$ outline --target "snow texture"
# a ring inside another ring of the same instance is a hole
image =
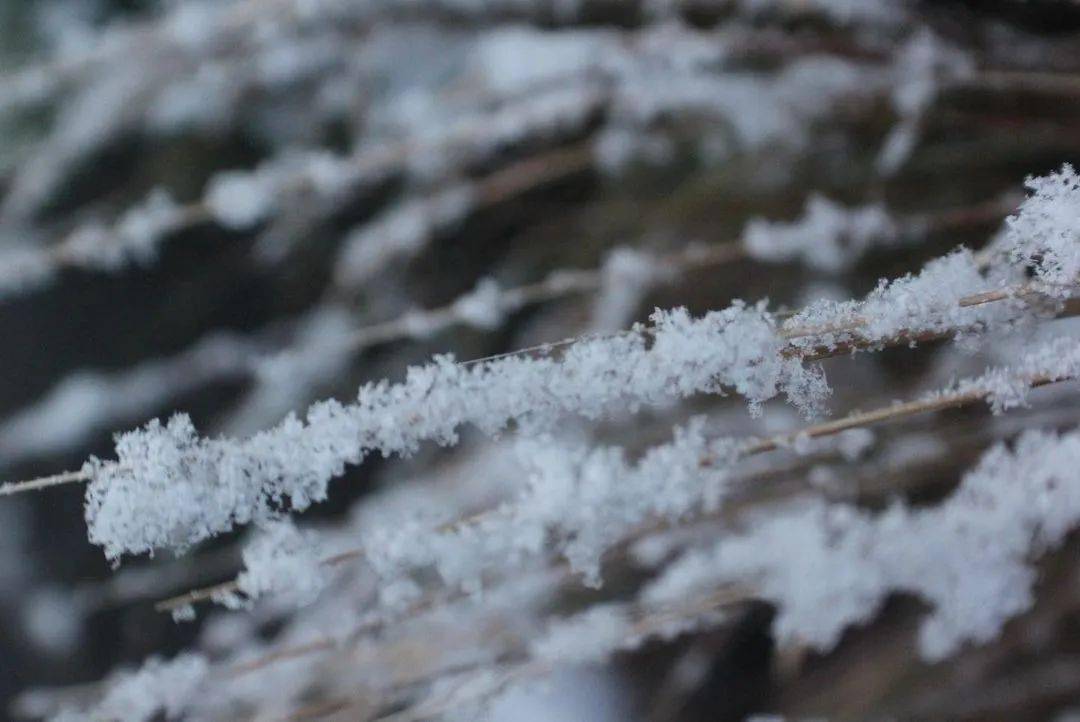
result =
[[[812,194],[807,201],[804,216],[792,223],[772,222],[760,218],[751,220],[744,231],[742,241],[750,257],[767,262],[800,261],[810,267],[828,272],[837,272],[850,267],[875,246],[887,246],[898,241],[898,227],[881,205],[875,205],[848,209],[818,194]]]
[[[1031,192],[1016,214],[1007,219],[1005,242],[1014,261],[1033,266],[1038,279],[1052,286],[1072,287],[1080,277],[1080,178],[1071,165],[1065,163],[1059,171],[1040,177],[1029,177],[1024,184]],[[1067,294],[1067,288],[1059,288],[1056,292]]]
[[[107,557],[116,561],[122,553],[146,553],[161,547],[180,549],[250,521],[270,519],[283,504],[299,511],[325,498],[327,482],[370,453],[413,453],[427,439],[446,445],[456,443],[459,428],[468,423],[491,435],[513,422],[522,429],[538,432],[569,413],[593,419],[624,409],[733,388],[749,401],[752,410],[782,392],[803,409],[815,410],[828,390],[818,370],[804,368],[797,358],[782,355],[784,344],[764,307],[739,304],[694,320],[685,310],[655,313],[648,333],[644,326],[614,338],[584,340],[571,346],[561,358],[516,356],[475,364],[456,364],[451,357],[440,357],[428,366],[411,368],[403,382],[369,384],[361,388],[356,404],[322,402],[310,408],[304,421],[291,416],[276,427],[243,440],[199,438],[188,416],[176,415],[166,425],[156,421],[117,438],[117,462],[90,460],[84,468],[92,480],[87,489],[86,517],[91,541],[104,546]]]
[[[989,451],[942,505],[926,509],[911,509],[898,502],[877,516],[851,507],[804,499],[785,507],[755,514],[746,531],[724,539],[709,552],[692,552],[669,567],[645,595],[652,601],[678,598],[692,590],[727,582],[749,584],[756,594],[780,607],[773,629],[781,643],[803,643],[824,651],[834,647],[847,627],[869,622],[890,592],[902,591],[918,595],[934,607],[920,630],[919,645],[924,658],[933,662],[954,653],[964,642],[984,643],[996,638],[1005,622],[1031,607],[1036,575],[1028,560],[1060,544],[1067,533],[1080,522],[1080,433],[1054,434],[1027,431],[1011,449],[1000,444]]]

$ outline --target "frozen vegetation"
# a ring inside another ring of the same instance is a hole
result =
[[[63,722],[160,719],[573,720],[1068,718],[1080,705],[1067,629],[1080,604],[1075,532],[1080,525],[1080,440],[1075,382],[1080,374],[1080,179],[1074,169],[1079,20],[1050,33],[1040,11],[1006,0],[1006,12],[888,1],[608,0],[174,0],[118,10],[105,0],[78,10],[53,0],[9,13],[36,40],[0,73],[0,196],[0,329],[8,345],[0,408],[0,609],[12,623],[0,636],[0,662],[27,675],[0,688],[11,715]]]

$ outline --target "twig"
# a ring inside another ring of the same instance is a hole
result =
[[[0,496],[4,496],[31,491],[35,491],[66,484],[83,481],[89,481],[90,477],[85,471],[68,471],[24,481],[8,482],[0,485]]]

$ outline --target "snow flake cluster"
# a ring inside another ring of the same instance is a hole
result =
[[[877,205],[848,209],[818,194],[813,194],[807,201],[804,217],[793,223],[772,222],[764,219],[754,219],[746,226],[742,241],[751,257],[770,262],[801,260],[810,267],[832,272],[840,271],[850,266],[875,245],[883,246],[895,243],[898,232],[897,226],[881,205]]]
[[[1029,177],[1024,184],[1031,192],[1016,214],[1008,218],[1005,242],[1014,260],[1034,267],[1038,279],[1052,286],[1060,286],[1059,293],[1068,293],[1068,287],[1075,285],[1080,275],[1080,177],[1071,165],[1065,163],[1059,171],[1040,177]]]
[[[667,568],[646,597],[666,598],[726,582],[749,583],[760,596],[777,604],[780,612],[773,626],[779,641],[805,643],[824,651],[834,647],[845,628],[870,621],[890,591],[917,593],[934,607],[920,630],[920,650],[931,661],[945,658],[965,642],[985,642],[996,637],[1004,623],[1032,605],[1035,573],[1028,560],[1060,544],[1068,532],[1080,523],[1080,435],[1031,432],[1022,435],[1012,449],[1000,444],[985,454],[979,464],[965,475],[958,490],[940,506],[916,510],[899,503],[877,516],[847,506],[807,500],[755,516],[745,532],[724,538],[709,552],[694,552]]]
[[[116,462],[90,461],[85,470],[92,478],[87,493],[86,515],[91,540],[103,546],[110,560],[125,553],[146,553],[160,547],[182,548],[242,524],[271,517],[281,508],[300,510],[325,498],[327,482],[371,453],[398,454],[415,452],[422,441],[456,444],[459,429],[468,423],[491,435],[511,424],[538,432],[568,414],[597,419],[616,410],[663,403],[701,393],[721,393],[732,388],[748,400],[752,411],[781,392],[808,413],[816,409],[829,390],[820,372],[783,353],[784,342],[763,306],[738,305],[694,319],[684,310],[655,313],[651,329],[639,326],[629,333],[610,338],[585,340],[571,346],[561,358],[515,356],[468,366],[443,356],[428,366],[411,368],[403,382],[367,384],[351,406],[327,401],[311,407],[303,421],[291,416],[274,428],[241,441],[200,438],[187,416],[178,415],[164,425],[156,421],[118,438]]]

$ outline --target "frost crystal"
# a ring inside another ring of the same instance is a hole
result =
[[[994,274],[985,274],[969,251],[961,250],[929,262],[919,274],[880,283],[864,300],[840,302],[825,300],[812,304],[784,324],[787,331],[809,328],[819,330],[805,338],[797,337],[792,341],[797,345],[834,347],[855,338],[872,343],[882,342],[905,335],[915,341],[920,334],[964,333],[995,327],[1004,327],[1030,317],[1030,311],[1021,303],[1002,303],[968,306],[959,305],[965,297],[999,289],[1005,284],[997,277],[1010,269],[996,269]]]
[[[197,689],[206,678],[209,671],[208,663],[200,656],[185,653],[167,662],[153,657],[146,661],[138,671],[116,675],[111,681],[104,697],[94,708],[84,713],[66,710],[53,718],[53,722],[97,722],[101,720],[124,720],[128,722],[149,722],[163,713],[169,719],[176,718],[187,708]]]
[[[710,552],[693,552],[667,569],[646,595],[654,600],[725,582],[743,582],[780,607],[773,629],[782,642],[799,641],[825,651],[833,647],[846,627],[867,622],[892,590],[918,594],[934,607],[922,627],[919,638],[922,655],[932,661],[945,658],[965,642],[986,642],[997,636],[1006,621],[1030,608],[1035,574],[1028,559],[1058,545],[1080,521],[1080,432],[1061,435],[1029,432],[1020,437],[1011,451],[1002,444],[987,452],[948,500],[938,507],[914,510],[897,503],[876,517],[847,506],[807,501],[755,516],[750,531],[722,541]]]
[[[896,241],[898,229],[883,207],[879,205],[848,209],[814,193],[808,200],[803,218],[791,223],[773,222],[762,219],[751,220],[744,231],[743,244],[751,257],[770,262],[799,260],[811,267],[830,272],[840,271],[851,266],[875,245],[887,245]]]
[[[453,311],[463,322],[481,330],[490,330],[498,327],[502,322],[504,314],[502,307],[502,296],[499,286],[493,279],[485,278],[480,281],[473,291],[458,298],[453,304]]]
[[[618,648],[633,631],[633,625],[622,608],[617,605],[597,605],[579,615],[552,623],[546,635],[533,644],[532,653],[537,659],[571,663],[601,662],[613,651]]]
[[[460,427],[468,423],[493,434],[513,421],[524,430],[539,431],[570,413],[594,419],[619,410],[733,388],[749,400],[752,410],[782,391],[803,409],[814,410],[828,390],[819,372],[781,353],[785,345],[765,309],[738,304],[695,320],[684,309],[655,313],[650,334],[642,327],[613,338],[585,340],[570,347],[561,359],[517,356],[463,366],[444,356],[427,366],[411,368],[403,382],[364,385],[354,405],[323,402],[309,408],[305,422],[291,416],[275,428],[241,441],[199,438],[187,416],[176,416],[164,427],[158,421],[118,437],[116,462],[90,461],[85,469],[93,479],[88,487],[86,513],[91,540],[103,546],[111,560],[125,552],[144,553],[163,546],[182,548],[243,523],[266,518],[282,503],[299,510],[325,498],[327,482],[372,452],[411,453],[425,440],[454,445]]]
[[[321,564],[322,552],[314,536],[298,531],[289,519],[266,525],[263,531],[243,552],[245,569],[237,578],[238,589],[250,599],[255,599],[265,594],[282,595],[294,604],[303,605],[313,601],[326,585],[324,570]]]
[[[1005,241],[1014,260],[1034,266],[1037,277],[1050,285],[1073,286],[1080,277],[1080,178],[1070,164],[1064,164],[1060,171],[1041,177],[1029,177],[1024,184],[1032,193],[1023,203],[1016,214],[1008,218]]]

